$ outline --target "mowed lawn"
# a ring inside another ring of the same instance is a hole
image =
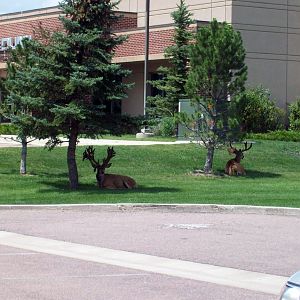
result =
[[[134,190],[100,190],[96,185],[95,175],[88,161],[82,161],[82,153],[86,147],[77,147],[77,158],[80,177],[80,189],[76,191],[69,191],[68,184],[66,158],[66,147],[60,147],[50,152],[41,148],[28,148],[28,176],[19,176],[19,164],[20,148],[0,148],[0,204],[40,204],[63,203],[123,203],[127,202],[140,203],[205,203],[280,206],[300,207],[300,144],[291,142],[259,141],[246,153],[243,163],[247,173],[246,177],[233,177],[223,176],[207,177],[190,175],[192,170],[202,168],[206,154],[205,150],[193,144],[179,145],[127,146],[118,146],[114,148],[118,154],[112,161],[112,166],[108,171],[112,173],[127,175],[134,177],[138,184],[138,188]],[[225,148],[216,150],[214,166],[215,171],[222,173],[227,160],[231,158]],[[96,147],[96,157],[101,159],[105,156],[106,147]]]

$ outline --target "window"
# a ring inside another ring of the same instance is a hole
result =
[[[31,36],[29,35],[24,35],[26,36],[21,36],[15,37],[14,42],[14,47],[18,45],[19,44],[23,45],[22,44],[22,40],[26,38],[29,39],[31,39]]]
[[[26,38],[31,39],[31,37],[30,35],[26,35],[24,36],[20,36],[13,38],[4,38],[0,39],[0,50],[4,51],[5,50],[6,50],[10,47],[15,48],[18,44],[22,44],[22,40]]]
[[[10,47],[12,46],[12,38],[2,38],[1,41],[0,50],[6,50]]]

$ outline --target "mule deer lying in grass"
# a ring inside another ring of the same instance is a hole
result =
[[[247,142],[244,143],[245,147],[246,148],[237,150],[239,149],[232,147],[231,141],[230,144],[230,148],[228,148],[229,155],[230,154],[234,154],[235,156],[235,158],[228,161],[225,167],[225,173],[231,176],[234,175],[246,175],[246,173],[243,166],[240,163],[244,156],[243,152],[250,150],[252,146],[252,142],[249,147]]]
[[[109,168],[111,165],[110,161],[116,154],[113,148],[108,147],[107,152],[107,157],[103,159],[102,164],[98,163],[100,162],[94,158],[95,149],[91,146],[86,148],[83,154],[83,160],[88,159],[90,162],[96,173],[96,177],[99,188],[112,189],[131,189],[136,187],[136,183],[134,179],[130,177],[121,175],[113,174],[106,174],[105,169]]]

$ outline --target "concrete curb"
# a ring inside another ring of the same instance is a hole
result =
[[[70,204],[36,205],[0,205],[0,210],[39,210],[43,209],[48,210],[65,210],[100,211],[106,212],[117,211],[131,212],[146,211],[152,211],[168,213],[168,212],[183,213],[218,213],[241,214],[275,215],[278,216],[287,216],[300,217],[300,208],[279,207],[259,206],[235,205],[202,204],[171,204],[135,203],[137,204],[129,203],[118,203],[116,204]]]

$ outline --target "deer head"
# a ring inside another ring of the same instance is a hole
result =
[[[236,157],[233,159],[237,162],[240,163],[240,162],[244,157],[243,151],[244,152],[250,150],[253,144],[251,142],[249,146],[248,147],[248,142],[244,142],[244,149],[238,149],[232,146],[231,141],[230,144],[230,148],[228,148],[229,155],[230,154],[234,154]]]
[[[107,157],[102,160],[102,164],[100,164],[99,160],[96,160],[94,156],[95,152],[95,150],[93,146],[88,146],[90,147],[87,147],[83,154],[83,160],[88,159],[93,167],[95,173],[97,170],[96,177],[96,178],[100,187],[102,187],[103,181],[104,179],[105,169],[109,168],[111,165],[110,161],[116,154],[113,148],[114,147],[108,147],[107,150]]]

